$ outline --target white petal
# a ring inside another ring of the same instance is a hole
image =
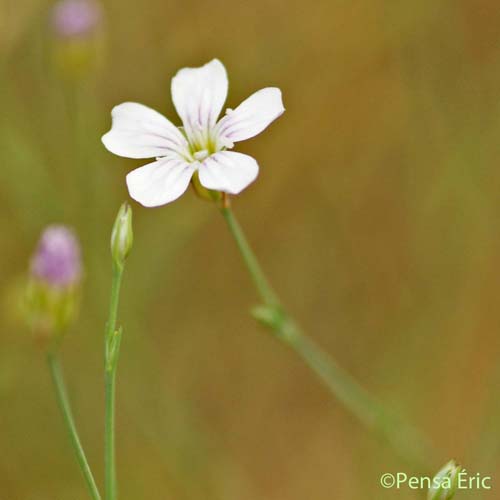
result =
[[[227,96],[228,84],[226,69],[219,60],[215,59],[201,67],[180,69],[172,80],[171,87],[172,99],[176,109],[183,122],[187,135],[194,139],[202,130],[204,134],[214,126],[221,111]]]
[[[285,111],[282,100],[281,91],[277,88],[268,87],[256,92],[244,101],[234,110],[228,110],[226,115],[220,121],[217,127],[218,134],[230,142],[238,142],[253,137],[261,132]]]
[[[188,186],[195,168],[194,164],[190,164],[179,158],[172,157],[170,158],[162,158],[154,162],[134,170],[128,174],[126,180],[130,196],[144,206],[149,207],[160,206],[175,200],[184,193]]]
[[[240,192],[256,179],[259,169],[257,162],[251,157],[247,155],[231,151],[222,151],[212,155],[203,161],[198,170],[199,178],[202,185],[208,189],[226,192],[232,194],[237,194]]]
[[[102,141],[107,149],[116,155],[132,158],[148,158],[165,156],[174,152],[181,153],[187,150],[187,141],[178,128],[173,125],[168,119],[153,109],[137,103],[127,102],[114,107],[112,111],[112,129],[102,137]]]

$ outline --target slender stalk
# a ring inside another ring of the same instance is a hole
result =
[[[50,350],[47,355],[47,361],[54,385],[57,398],[70,438],[78,463],[83,474],[92,498],[95,500],[100,500],[101,498],[84,451],[78,435],[64,381],[63,373],[56,350]]]
[[[121,336],[121,330],[116,330],[116,324],[119,299],[123,270],[123,267],[114,263],[113,267],[111,293],[109,315],[105,335],[105,500],[115,500],[117,496],[116,471],[115,444],[115,400],[116,372]]]
[[[240,252],[260,297],[266,306],[275,307],[281,309],[280,301],[277,295],[274,291],[262,269],[251,247],[250,246],[242,229],[229,206],[224,206],[221,211],[229,227],[230,231],[236,242]]]
[[[115,449],[115,396],[116,378],[115,373],[110,372],[106,372],[105,377],[105,465],[105,495],[106,500],[114,500],[116,497],[116,472]]]
[[[334,359],[311,339],[307,337],[283,307],[276,294],[273,290],[247,240],[243,231],[229,205],[227,199],[220,210],[237,245],[252,280],[263,303],[253,311],[254,316],[273,331],[276,338],[289,346],[312,370],[325,384],[332,394],[368,429],[392,445],[395,450],[403,459],[419,468],[427,468],[434,455],[426,439],[413,426],[409,425],[397,416],[390,413],[346,372],[336,363]]]

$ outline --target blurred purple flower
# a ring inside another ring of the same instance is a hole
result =
[[[98,3],[92,0],[59,0],[52,9],[52,25],[56,34],[64,38],[83,37],[91,33],[98,27],[102,20],[102,11]]]
[[[67,287],[78,283],[80,279],[82,271],[80,248],[79,243],[73,231],[67,227],[62,225],[51,225],[44,230],[39,241],[36,251],[31,261],[31,272],[32,276],[50,286],[59,287]]]

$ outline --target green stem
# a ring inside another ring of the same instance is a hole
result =
[[[84,451],[80,441],[74,420],[65,385],[61,366],[58,357],[56,350],[47,353],[47,361],[54,385],[57,398],[70,438],[78,463],[86,481],[91,497],[95,500],[100,500],[101,498]]]
[[[235,217],[232,211],[229,207],[223,207],[221,210],[229,227],[230,231],[236,242],[239,250],[249,272],[252,280],[262,300],[266,306],[281,308],[279,299],[274,291],[262,269],[253,251],[250,246],[242,229]]]
[[[273,331],[276,338],[291,347],[323,382],[334,396],[367,428],[392,445],[401,458],[419,468],[427,468],[429,460],[433,458],[433,452],[426,439],[412,426],[403,421],[397,416],[390,413],[346,372],[337,364],[333,358],[304,333],[284,309],[261,268],[248,242],[242,229],[229,206],[222,206],[221,212],[237,245],[263,304],[253,311],[255,317]]]
[[[106,372],[105,379],[105,452],[105,486],[106,500],[114,500],[116,497],[116,474],[115,451],[115,394],[116,380],[115,373]]]
[[[117,496],[116,471],[115,444],[115,400],[116,372],[121,336],[121,330],[116,330],[116,324],[123,267],[119,266],[114,263],[113,267],[111,293],[109,314],[105,336],[105,496],[106,500],[115,500]]]

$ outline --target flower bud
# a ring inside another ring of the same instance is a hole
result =
[[[97,0],[59,0],[52,9],[50,15],[50,25],[53,35],[53,62],[63,78],[73,81],[82,79],[93,73],[100,66],[104,51],[103,29],[104,19],[103,11]]]
[[[53,7],[51,19],[54,32],[58,37],[66,39],[75,38],[83,38],[93,35],[100,25],[102,20],[102,12],[100,7],[94,0],[61,0]]]
[[[123,267],[125,261],[132,247],[133,243],[132,214],[132,210],[130,206],[126,201],[121,206],[117,215],[113,228],[111,238],[111,251],[112,257],[116,265]]]
[[[453,460],[450,460],[434,477],[430,489],[429,488],[427,499],[430,500],[449,500],[453,498],[458,487],[459,481],[459,477],[462,467]]]
[[[74,232],[70,229],[61,225],[53,225],[47,227],[43,232],[38,244],[36,251],[31,261],[31,275],[38,281],[55,288],[66,288],[78,283],[81,277],[81,260],[79,244]]]
[[[75,317],[78,303],[78,286],[81,280],[82,270],[80,247],[77,239],[73,231],[65,226],[59,225],[54,225],[46,227],[42,234],[30,264],[30,277],[25,290],[23,304],[23,309],[28,322],[35,334],[41,338],[48,338],[65,330]]]

